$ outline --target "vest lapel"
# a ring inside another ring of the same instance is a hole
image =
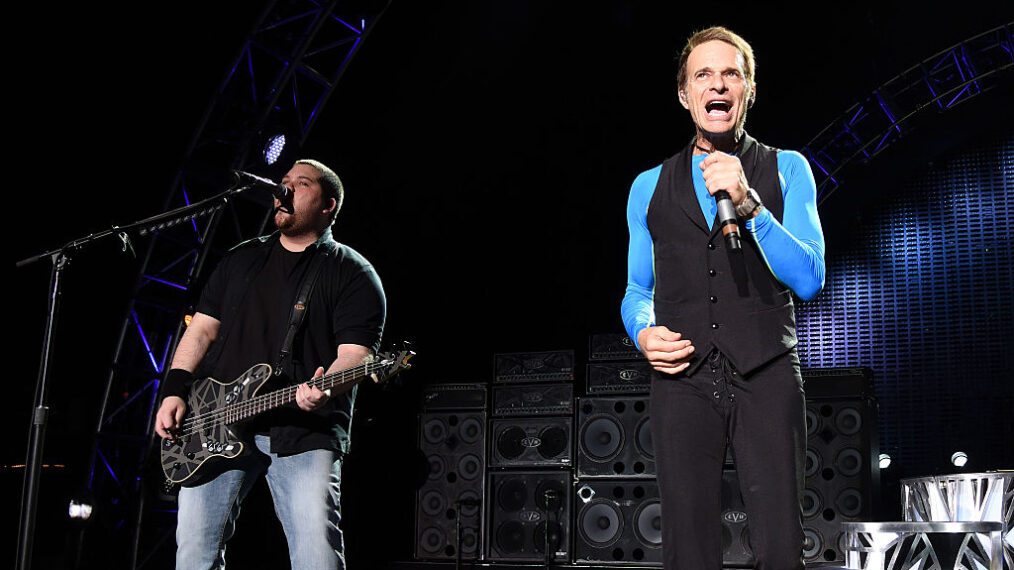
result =
[[[691,171],[692,165],[692,154],[693,142],[671,159],[672,163],[671,176],[669,183],[669,188],[688,188],[689,192],[675,192],[676,200],[683,212],[702,232],[709,234],[711,231],[693,189],[693,180]]]

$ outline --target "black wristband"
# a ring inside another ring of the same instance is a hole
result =
[[[184,369],[174,368],[169,370],[164,379],[162,390],[163,398],[170,396],[177,396],[186,401],[190,388],[194,381],[194,377],[192,373]]]

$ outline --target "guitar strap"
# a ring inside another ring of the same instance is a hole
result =
[[[331,252],[327,244],[321,244],[312,260],[290,313],[289,324],[274,372],[277,377],[292,363],[292,344],[305,315],[310,294],[317,279],[320,269]]]

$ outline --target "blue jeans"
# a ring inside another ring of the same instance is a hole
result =
[[[178,570],[216,569],[225,568],[225,543],[233,534],[241,503],[259,476],[265,473],[273,500],[276,514],[283,527],[287,541],[292,569],[314,569],[341,570],[345,569],[342,533],[340,527],[340,479],[341,461],[339,452],[317,450],[281,457],[270,452],[270,437],[257,435],[255,441],[257,450],[253,456],[235,460],[235,467],[198,486],[181,488],[179,495],[176,566]]]

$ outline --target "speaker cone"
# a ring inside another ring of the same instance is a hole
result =
[[[562,533],[562,527],[558,522],[552,521],[542,521],[537,524],[534,531],[533,540],[536,551],[541,553],[546,551],[547,540],[550,553],[554,553],[560,548]]]
[[[558,511],[562,508],[562,504],[564,489],[560,481],[548,479],[540,482],[536,489],[535,501],[538,508],[551,513]]]
[[[590,420],[585,426],[582,435],[582,444],[587,455],[594,460],[604,461],[613,457],[619,452],[623,439],[621,426],[612,418],[607,416],[600,416]]]
[[[507,459],[514,459],[520,456],[525,449],[521,441],[527,436],[525,432],[521,427],[513,426],[502,431],[497,438],[497,450],[500,455]]]
[[[507,480],[502,484],[497,493],[499,507],[507,512],[515,512],[521,510],[524,506],[527,493],[524,480],[519,478]]]
[[[806,428],[806,434],[808,438],[811,438],[817,434],[821,426],[820,416],[813,410],[807,408],[805,412]]]
[[[426,421],[423,427],[423,436],[425,441],[430,444],[439,444],[444,442],[448,433],[448,429],[446,423],[441,418],[433,418],[427,421]]]
[[[444,460],[440,455],[432,455],[428,457],[429,469],[428,480],[438,480],[442,479],[446,471],[446,468]]]
[[[433,517],[440,515],[445,511],[447,506],[444,495],[443,493],[437,490],[431,490],[424,495],[421,501],[421,508],[425,514]]]
[[[835,503],[838,512],[845,517],[855,517],[859,515],[862,510],[863,505],[862,496],[856,489],[846,489],[837,496]]]
[[[443,533],[437,528],[431,527],[424,530],[421,537],[420,544],[423,550],[431,554],[438,554],[446,542]]]
[[[846,448],[839,453],[835,459],[835,464],[838,470],[842,475],[849,476],[857,475],[862,470],[863,464],[863,459],[861,454],[855,448]]]
[[[819,472],[821,468],[821,462],[820,455],[815,451],[808,448],[805,453],[805,461],[804,476],[808,478],[813,476]]]
[[[469,517],[477,515],[479,510],[479,506],[481,502],[479,495],[474,491],[469,490],[461,493],[459,497],[460,505],[460,512],[462,516]]]
[[[595,547],[603,547],[608,546],[617,540],[622,532],[622,518],[616,507],[611,502],[599,501],[590,503],[583,508],[579,516],[579,528],[584,538]]]
[[[804,528],[803,533],[804,537],[803,542],[803,555],[805,559],[810,560],[818,556],[820,556],[824,548],[823,538],[817,530],[810,528]]]
[[[538,452],[543,458],[550,459],[557,457],[563,453],[566,449],[568,438],[566,430],[558,426],[553,426],[545,429],[540,433],[541,444],[537,448]]]
[[[806,488],[803,493],[801,503],[801,513],[804,518],[809,518],[814,516],[822,510],[822,501],[819,494],[812,489]]]
[[[483,423],[478,419],[474,417],[470,417],[462,421],[458,430],[460,439],[464,442],[470,444],[478,442],[483,437]]]
[[[838,412],[835,418],[835,424],[838,431],[845,435],[853,435],[859,432],[862,428],[863,423],[861,414],[854,408],[844,408]]]
[[[638,424],[636,435],[636,441],[639,452],[644,456],[650,459],[654,459],[653,447],[650,426],[650,418],[646,417]]]
[[[483,471],[482,466],[482,461],[476,456],[472,454],[468,454],[463,456],[462,456],[458,463],[458,473],[461,478],[467,480],[473,480],[481,476]]]
[[[523,523],[516,521],[506,521],[499,526],[496,533],[496,545],[498,550],[504,553],[512,554],[521,552],[524,546],[524,532]]]
[[[637,509],[634,516],[634,526],[637,537],[640,542],[646,546],[653,548],[660,548],[662,543],[661,532],[661,508],[660,503],[657,499],[644,502]]]

